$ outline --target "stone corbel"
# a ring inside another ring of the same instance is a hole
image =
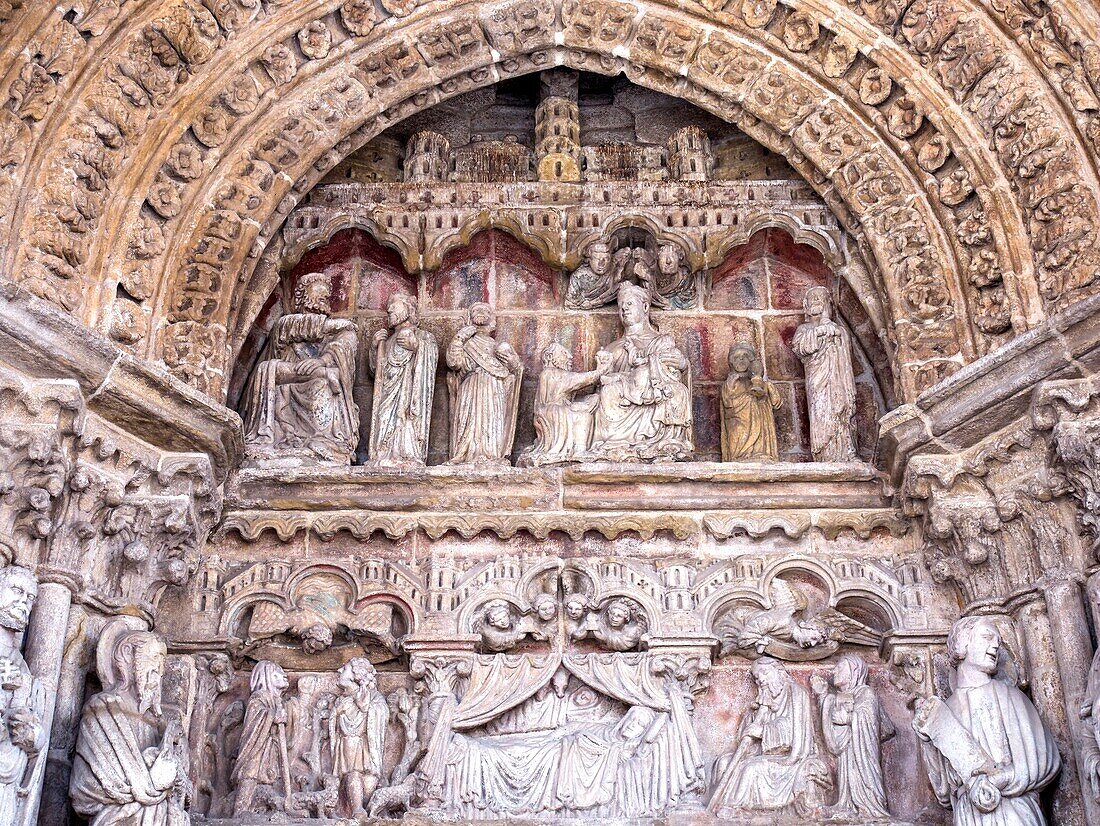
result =
[[[712,652],[719,642],[716,638],[703,636],[695,636],[690,639],[661,637],[651,638],[649,646],[650,658],[650,667],[655,676],[664,678],[669,688],[678,688],[682,696],[689,701],[705,693],[709,687],[712,664]]]
[[[1000,501],[983,479],[964,467],[958,456],[919,456],[910,461],[902,493],[905,515],[916,517],[923,515],[925,543],[923,553],[933,579],[939,583],[951,582],[970,612],[985,604],[996,604],[1009,597],[1016,587],[1006,566],[1003,527],[1005,522],[1016,515],[1017,509],[1011,501]]]
[[[1065,478],[1069,492],[1077,502],[1080,525],[1096,546],[1100,544],[1100,405],[1095,400],[1100,391],[1100,378],[1093,378],[1051,381],[1040,385],[1033,398],[1031,413],[1032,424],[1038,431],[1050,431],[1051,451],[1051,464],[1057,463],[1057,469]]]

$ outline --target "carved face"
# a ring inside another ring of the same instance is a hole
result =
[[[679,248],[672,244],[663,244],[658,251],[658,266],[661,273],[665,275],[671,275],[675,274],[679,271],[681,260],[681,254]]]
[[[396,327],[405,322],[410,316],[408,303],[399,296],[392,296],[387,305],[387,312],[388,322],[390,327]]]
[[[829,308],[829,299],[827,291],[823,288],[817,287],[807,291],[804,301],[804,311],[806,316],[811,317],[819,317],[825,315]]]
[[[761,662],[758,661],[753,667],[751,673],[757,685],[771,693],[777,693],[780,689],[782,685],[782,680],[781,675],[777,667],[773,663]]]
[[[568,618],[575,621],[581,620],[584,616],[586,612],[586,601],[584,597],[580,595],[572,595],[565,600],[564,607],[565,613]]]
[[[617,601],[612,603],[607,610],[607,621],[609,626],[613,628],[621,628],[628,622],[630,615],[630,609],[625,603]]]
[[[731,371],[740,374],[746,374],[750,372],[753,366],[754,354],[744,347],[735,347],[731,349],[728,358],[729,367]]]
[[[839,691],[849,691],[855,687],[855,679],[854,670],[850,662],[846,659],[841,659],[837,665],[834,672],[833,679],[834,684]]]
[[[570,354],[566,348],[559,344],[552,344],[547,349],[545,359],[545,364],[561,370],[567,370],[571,365],[571,358]]]
[[[495,604],[488,609],[486,613],[486,622],[490,625],[501,630],[508,630],[511,626],[511,614],[507,606],[499,604]]]
[[[624,326],[631,326],[643,323],[648,319],[648,307],[642,298],[634,292],[630,292],[623,297],[620,306],[620,316]]]
[[[26,627],[31,609],[37,593],[37,584],[29,572],[22,569],[10,567],[0,571],[0,626],[15,631],[21,631]]]
[[[594,273],[601,276],[606,274],[611,270],[612,256],[611,251],[606,245],[600,244],[595,244],[588,248],[587,254],[588,266]]]
[[[541,621],[548,622],[556,616],[557,608],[556,604],[553,599],[547,596],[546,598],[540,598],[535,600],[535,608],[536,614]]]
[[[300,285],[297,295],[297,311],[302,312],[307,312],[327,314],[330,310],[331,287],[326,278],[309,278],[304,284]]]
[[[486,328],[492,328],[494,325],[494,321],[492,309],[488,304],[482,303],[478,303],[471,306],[469,312],[470,321],[474,326]]]
[[[965,644],[965,653],[964,662],[984,673],[991,675],[995,674],[998,667],[1001,638],[997,629],[991,622],[983,621],[976,624],[972,630]]]

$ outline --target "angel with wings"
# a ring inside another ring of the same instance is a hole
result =
[[[822,659],[836,651],[841,642],[878,647],[882,638],[879,632],[831,607],[827,607],[808,617],[809,601],[804,592],[795,585],[777,577],[769,584],[767,604],[763,607],[739,606],[718,618],[714,631],[721,641],[720,657],[736,652],[752,659],[766,654],[786,660],[803,661]]]

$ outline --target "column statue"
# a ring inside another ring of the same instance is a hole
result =
[[[357,657],[348,661],[337,673],[338,686],[342,694],[334,702],[330,724],[330,739],[333,755],[332,770],[339,780],[347,814],[354,817],[367,811],[366,806],[382,778],[382,765],[389,709],[385,696],[377,689],[375,668],[367,658]]]
[[[179,752],[182,739],[182,725],[177,715],[166,718],[161,709],[161,683],[167,650],[162,639],[152,632],[135,630],[122,619],[116,619],[103,630],[97,649],[97,671],[104,689],[85,704],[80,724],[69,793],[75,811],[98,825],[139,823],[143,826],[179,826],[190,822],[189,815],[175,807],[174,787],[186,777]]]
[[[777,461],[778,449],[774,412],[782,406],[782,400],[774,385],[763,378],[762,363],[753,347],[745,343],[732,345],[728,354],[729,374],[721,389],[721,436],[722,460],[726,462],[745,461]]]
[[[252,459],[295,457],[349,465],[358,445],[359,415],[353,396],[358,333],[352,320],[330,318],[331,285],[324,273],[309,273],[299,279],[294,292],[295,311],[276,320],[263,353],[246,391],[244,412],[246,449]]]
[[[646,289],[625,282],[619,286],[618,303],[625,335],[597,354],[597,369],[601,371],[591,447],[592,458],[613,461],[679,460],[689,458],[693,448],[689,362],[670,336],[659,332],[650,320],[650,298]]]
[[[734,751],[719,758],[715,765],[716,784],[708,808],[719,818],[735,819],[744,815],[766,811],[781,814],[808,815],[820,806],[823,791],[831,785],[827,767],[818,756],[813,734],[812,706],[807,692],[795,682],[779,661],[763,656],[752,665],[751,673],[757,688],[757,697],[742,722],[738,746]]]
[[[17,824],[22,820],[40,761],[44,761],[45,735],[44,716],[47,705],[44,686],[33,677],[19,649],[19,636],[26,628],[38,589],[34,573],[20,566],[12,565],[0,569],[0,716],[0,825]]]
[[[955,826],[983,826],[987,824],[1013,824],[1017,826],[1044,826],[1045,822],[1040,803],[1040,793],[1056,777],[1062,762],[1052,733],[1041,719],[1033,704],[1001,671],[1001,636],[994,622],[986,616],[960,618],[952,628],[947,641],[947,654],[955,670],[953,691],[946,700],[934,696],[919,702],[913,724],[921,743],[925,766],[932,786],[942,806],[953,808]]]
[[[856,459],[855,416],[856,394],[849,337],[844,328],[832,320],[831,300],[827,288],[816,286],[807,290],[804,300],[805,323],[797,327],[792,344],[793,350],[802,361],[805,369],[807,405],[809,412],[811,452],[815,462],[848,462]]]
[[[492,335],[496,326],[493,310],[487,303],[477,303],[469,307],[466,326],[460,329],[446,350],[447,364],[451,371],[448,376],[451,410],[450,463],[508,462],[514,437],[523,369],[522,362],[509,344],[496,342]]]
[[[387,304],[388,328],[377,331],[374,335],[368,357],[368,366],[374,377],[373,409],[369,456],[371,462],[383,465],[424,465],[426,461],[438,349],[434,335],[418,327],[418,307],[415,298],[401,294],[394,294]]]
[[[622,277],[623,261],[615,257],[609,244],[602,241],[595,241],[587,247],[584,254],[585,262],[570,274],[565,303],[568,309],[596,309],[611,303],[615,298]]]
[[[895,730],[871,687],[867,684],[869,668],[862,658],[848,654],[839,660],[832,676],[833,693],[824,677],[816,674],[811,678],[811,686],[820,703],[822,728],[826,747],[837,759],[838,798],[833,814],[844,819],[889,819],[881,760],[881,742],[894,736]]]
[[[233,774],[236,789],[232,816],[237,817],[256,811],[259,807],[258,792],[261,786],[281,789],[284,804],[292,795],[288,749],[289,731],[294,729],[295,708],[284,697],[290,683],[282,667],[272,661],[261,661],[256,664],[250,677],[250,694],[245,712],[238,755]]]

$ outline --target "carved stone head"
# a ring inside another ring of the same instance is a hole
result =
[[[571,365],[571,356],[568,350],[564,346],[559,343],[552,343],[543,350],[542,357],[544,367],[553,367],[562,370],[568,369]]]
[[[357,657],[348,661],[337,673],[337,684],[346,693],[356,693],[361,690],[375,688],[377,678],[376,671],[372,663],[366,657]]]
[[[741,376],[758,375],[762,374],[762,367],[755,348],[750,344],[742,342],[732,345],[728,354],[728,362],[730,373]]]
[[[253,669],[250,680],[250,688],[252,692],[266,692],[280,694],[288,688],[289,682],[286,674],[282,667],[272,661],[260,661]]]
[[[532,605],[536,615],[541,622],[548,622],[554,619],[557,614],[557,602],[554,597],[549,594],[540,594],[534,598]]]
[[[649,324],[650,298],[648,291],[636,285],[628,283],[624,283],[619,286],[618,297],[618,303],[621,320],[624,326],[628,328],[633,326]]]
[[[150,711],[160,715],[161,689],[167,651],[163,639],[153,632],[133,629],[121,620],[117,620],[102,631],[97,654],[97,667],[105,692],[126,696],[137,703],[139,712],[143,714]]]
[[[302,313],[315,313],[327,315],[331,313],[331,283],[329,277],[323,272],[306,273],[299,278],[295,287],[294,296],[295,311]]]
[[[502,599],[494,599],[487,603],[484,608],[484,617],[487,624],[501,630],[507,630],[511,628],[512,624],[512,619],[511,608],[508,602]]]
[[[610,247],[607,243],[598,241],[589,245],[585,253],[588,266],[594,273],[601,276],[610,272],[613,259],[612,253]]]
[[[662,275],[669,276],[676,275],[679,271],[682,265],[683,259],[683,252],[678,245],[671,243],[664,243],[658,248],[657,257],[657,262],[659,270]]]
[[[849,692],[860,686],[867,684],[868,674],[868,668],[866,662],[860,657],[853,655],[845,655],[838,662],[834,672],[833,681],[837,689],[844,692]]]
[[[0,626],[13,631],[22,631],[27,625],[32,607],[38,591],[38,586],[35,576],[29,569],[15,565],[0,568]]]
[[[1000,658],[1001,638],[1000,632],[992,620],[987,617],[966,617],[959,620],[953,625],[947,641],[948,656],[954,665],[965,664],[982,673],[992,676],[997,672]]]
[[[759,687],[773,695],[779,693],[787,677],[782,665],[776,660],[770,657],[762,657],[755,661],[751,668],[751,675]]]
[[[615,599],[607,606],[606,613],[606,617],[608,625],[613,628],[621,628],[627,624],[631,617],[632,611],[630,604],[624,599]]]
[[[468,316],[469,324],[476,327],[492,331],[496,326],[494,313],[492,307],[488,304],[481,301],[470,306],[468,310]]]
[[[579,593],[575,593],[567,596],[564,602],[564,610],[566,615],[570,620],[579,621],[584,617],[588,610],[588,599],[586,595]]]
[[[820,318],[824,320],[831,320],[831,299],[828,290],[821,286],[815,286],[807,289],[804,299],[803,307],[805,316],[809,319]]]
[[[415,298],[401,293],[396,293],[391,296],[387,304],[388,323],[391,328],[395,328],[406,322],[415,326],[418,320],[418,306]]]

